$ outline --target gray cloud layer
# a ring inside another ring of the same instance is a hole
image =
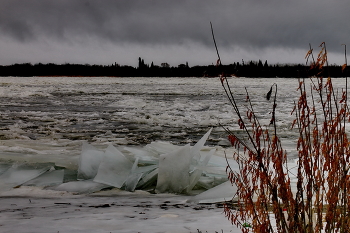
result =
[[[15,44],[25,52],[31,47],[35,52],[30,56],[34,59],[48,59],[50,55],[43,56],[44,52],[42,47],[56,53],[58,49],[63,51],[67,50],[67,59],[61,53],[62,59],[69,61],[68,51],[81,50],[85,44],[86,53],[102,48],[109,57],[108,51],[115,49],[127,53],[129,48],[135,60],[141,54],[152,56],[152,48],[154,48],[154,58],[163,54],[163,58],[177,60],[173,58],[176,48],[186,51],[189,45],[192,49],[202,49],[204,56],[206,50],[213,49],[209,21],[213,23],[220,50],[233,52],[242,51],[242,54],[258,54],[264,59],[264,51],[268,50],[281,49],[285,51],[296,50],[307,50],[309,42],[316,48],[323,40],[327,43],[329,50],[335,53],[342,53],[343,49],[341,45],[349,42],[350,34],[349,13],[348,15],[349,3],[344,0],[329,1],[321,0],[295,0],[291,1],[271,0],[247,0],[243,1],[235,0],[222,0],[218,1],[200,0],[175,1],[167,0],[130,0],[126,1],[104,0],[100,1],[86,0],[61,0],[57,1],[49,0],[1,0],[0,5],[0,49],[4,52],[0,61],[6,63],[6,57],[11,58],[17,53]],[[198,56],[198,63],[208,62]],[[81,58],[81,63],[88,61]],[[288,58],[284,58],[284,62],[288,62]],[[299,62],[303,62],[303,55]],[[98,46],[93,49],[89,46]],[[80,51],[82,58],[84,53]],[[129,53],[126,57],[132,57]]]

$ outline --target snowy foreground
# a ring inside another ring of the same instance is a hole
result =
[[[186,202],[189,197],[187,196],[168,194],[152,194],[142,191],[137,191],[132,193],[116,189],[97,193],[89,195],[73,195],[67,192],[61,191],[51,191],[33,187],[21,187],[21,188],[3,193],[0,199],[0,232],[14,232],[18,233],[25,232],[56,232],[102,232],[151,232],[171,232],[175,233],[188,232],[198,232],[198,230],[205,232],[241,232],[236,227],[231,225],[224,215],[221,207],[214,204],[196,204]]]

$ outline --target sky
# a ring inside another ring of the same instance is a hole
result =
[[[73,0],[0,0],[0,65],[8,65],[16,63],[51,63],[62,64],[67,63],[107,65],[114,64],[137,66],[139,56],[148,64],[152,62],[157,65],[166,62],[173,66],[188,62],[190,66],[216,64],[217,57],[211,33],[210,22],[212,23],[218,48],[223,64],[231,64],[235,62],[267,60],[269,64],[305,63],[305,56],[311,43],[315,56],[319,51],[319,45],[326,41],[329,63],[341,65],[345,63],[344,53],[346,44],[350,47],[350,27],[349,2],[345,0],[328,1],[324,0],[187,0]]]

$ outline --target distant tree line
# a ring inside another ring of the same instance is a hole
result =
[[[175,67],[171,66],[167,63],[160,63],[162,65],[146,64],[142,58],[139,58],[137,67],[122,65],[116,63],[109,65],[72,64],[55,64],[51,63],[45,64],[39,63],[34,65],[30,63],[16,64],[5,66],[0,66],[0,76],[21,76],[25,77],[32,76],[103,76],[126,77],[216,77],[223,74],[228,76],[249,77],[266,77],[270,78],[281,77],[308,77],[317,73],[316,69],[311,71],[309,65],[297,64],[277,64],[271,65],[262,61],[236,62],[232,64],[218,66],[213,64],[205,66],[194,66],[190,67],[187,62],[179,65]],[[331,65],[326,68],[327,73],[323,76],[338,77],[349,77],[350,73],[348,69],[342,70],[342,67],[337,65]]]

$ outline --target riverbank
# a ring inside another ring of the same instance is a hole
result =
[[[219,232],[241,232],[233,225],[225,218],[222,206],[214,204],[196,204],[187,202],[189,196],[185,196],[170,194],[151,194],[144,191],[128,192],[117,189],[99,192],[89,195],[73,195],[73,193],[48,190],[44,190],[40,188],[24,186],[1,194],[0,199],[0,231],[22,233],[34,232],[38,233],[57,232],[63,233],[88,232],[116,232],[120,233],[143,232],[193,233],[201,231],[210,233]]]

